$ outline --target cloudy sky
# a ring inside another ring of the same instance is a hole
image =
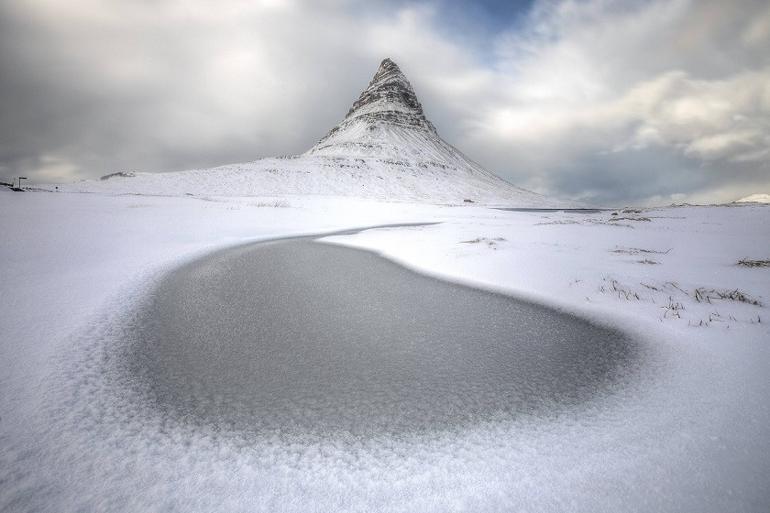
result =
[[[514,183],[544,193],[604,205],[729,201],[753,193],[770,193],[770,3],[766,1],[481,1],[225,0],[0,0],[0,179],[22,174],[37,182],[71,181],[123,170],[170,171],[252,160],[260,157],[304,152],[342,118],[385,56],[393,58],[410,79],[428,115],[443,137],[492,171]]]

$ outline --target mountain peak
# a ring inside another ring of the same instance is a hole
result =
[[[401,71],[397,64],[391,59],[386,57],[386,58],[382,60],[379,67],[375,77],[381,73],[388,71],[402,72]]]
[[[436,136],[436,129],[426,118],[412,86],[397,64],[389,58],[385,58],[380,64],[368,86],[354,103],[341,123],[336,126],[307,153],[329,152],[343,149],[338,144],[344,142],[347,147],[356,140],[360,145],[362,134],[366,133],[366,144],[373,149],[377,146],[378,134],[382,136],[394,129],[406,130]]]
[[[354,103],[346,116],[346,119],[375,112],[395,112],[416,115],[424,119],[422,108],[411,85],[397,64],[389,58],[384,58],[368,86]]]
[[[405,82],[411,88],[405,76],[397,64],[389,58],[385,58],[380,64],[369,85],[369,86],[390,80],[395,80],[402,83]]]

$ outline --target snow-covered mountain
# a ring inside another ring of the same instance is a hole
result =
[[[770,203],[770,194],[760,193],[752,194],[748,196],[742,198],[735,201],[735,203]]]
[[[431,122],[426,117],[409,81],[392,60],[384,59],[369,85],[355,102],[345,118],[314,146],[301,156],[270,158],[207,169],[168,173],[116,173],[97,179],[59,187],[64,190],[89,192],[242,196],[269,196],[293,194],[343,195],[399,201],[413,201],[437,203],[462,203],[468,200],[478,203],[514,206],[557,206],[558,202],[527,190],[516,187],[487,171],[442,139]]]
[[[432,123],[427,120],[411,85],[399,68],[391,59],[384,59],[368,87],[353,105],[343,121],[335,127],[304,155],[312,156],[353,157],[372,158],[397,165],[427,169],[442,169],[451,168],[471,176],[482,177],[492,176],[453,147],[441,139]]]

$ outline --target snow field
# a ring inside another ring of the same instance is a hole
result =
[[[767,210],[757,206],[676,208],[621,215],[651,219],[610,221],[610,214],[520,213],[472,207],[443,207],[329,197],[211,198],[2,193],[0,207],[5,224],[0,281],[0,509],[12,511],[142,510],[201,511],[501,511],[764,511],[768,510],[770,359],[768,323],[751,320],[766,311],[770,293],[767,269],[735,266],[740,258],[767,258]],[[298,444],[278,438],[252,443],[235,433],[169,420],[133,398],[120,377],[121,334],[132,325],[131,313],[166,271],[214,249],[258,239],[379,224],[441,221],[435,226],[373,230],[326,240],[367,248],[416,269],[556,305],[641,334],[650,353],[647,366],[615,393],[550,419],[524,418],[508,423],[490,423],[419,441],[390,437]],[[696,300],[694,290],[740,290],[764,306],[726,299]],[[684,306],[678,317],[665,313],[669,295]],[[714,310],[725,320],[701,323]],[[672,281],[682,292],[665,288]],[[638,263],[648,257],[659,264]]]

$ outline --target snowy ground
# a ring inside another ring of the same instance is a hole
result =
[[[473,210],[435,226],[373,230],[351,236],[326,238],[322,240],[373,250],[423,272],[484,287],[503,290],[582,311],[603,314],[623,313],[648,321],[653,320],[688,335],[692,326],[744,330],[768,334],[767,327],[747,330],[746,325],[761,324],[764,306],[770,301],[770,274],[768,267],[737,265],[740,260],[766,261],[770,252],[770,208],[758,205],[714,207],[687,207],[584,213]]]
[[[770,316],[770,268],[737,266],[740,259],[770,259],[770,209],[761,206],[672,208],[640,212],[583,214],[510,212],[476,207],[442,207],[328,197],[224,198],[105,196],[96,194],[12,193],[0,190],[0,211],[5,222],[0,262],[0,511],[146,510],[223,511],[431,510],[678,511],[767,511],[770,506]],[[126,402],[111,374],[125,318],[168,270],[216,248],[270,237],[394,223],[440,221],[432,226],[370,230],[357,235],[329,237],[325,242],[369,248],[413,268],[455,280],[504,291],[624,327],[641,338],[652,353],[647,370],[618,393],[549,420],[533,419],[470,428],[418,443],[396,439],[334,441],[301,446],[276,439],[254,447],[221,433],[161,422]]]

